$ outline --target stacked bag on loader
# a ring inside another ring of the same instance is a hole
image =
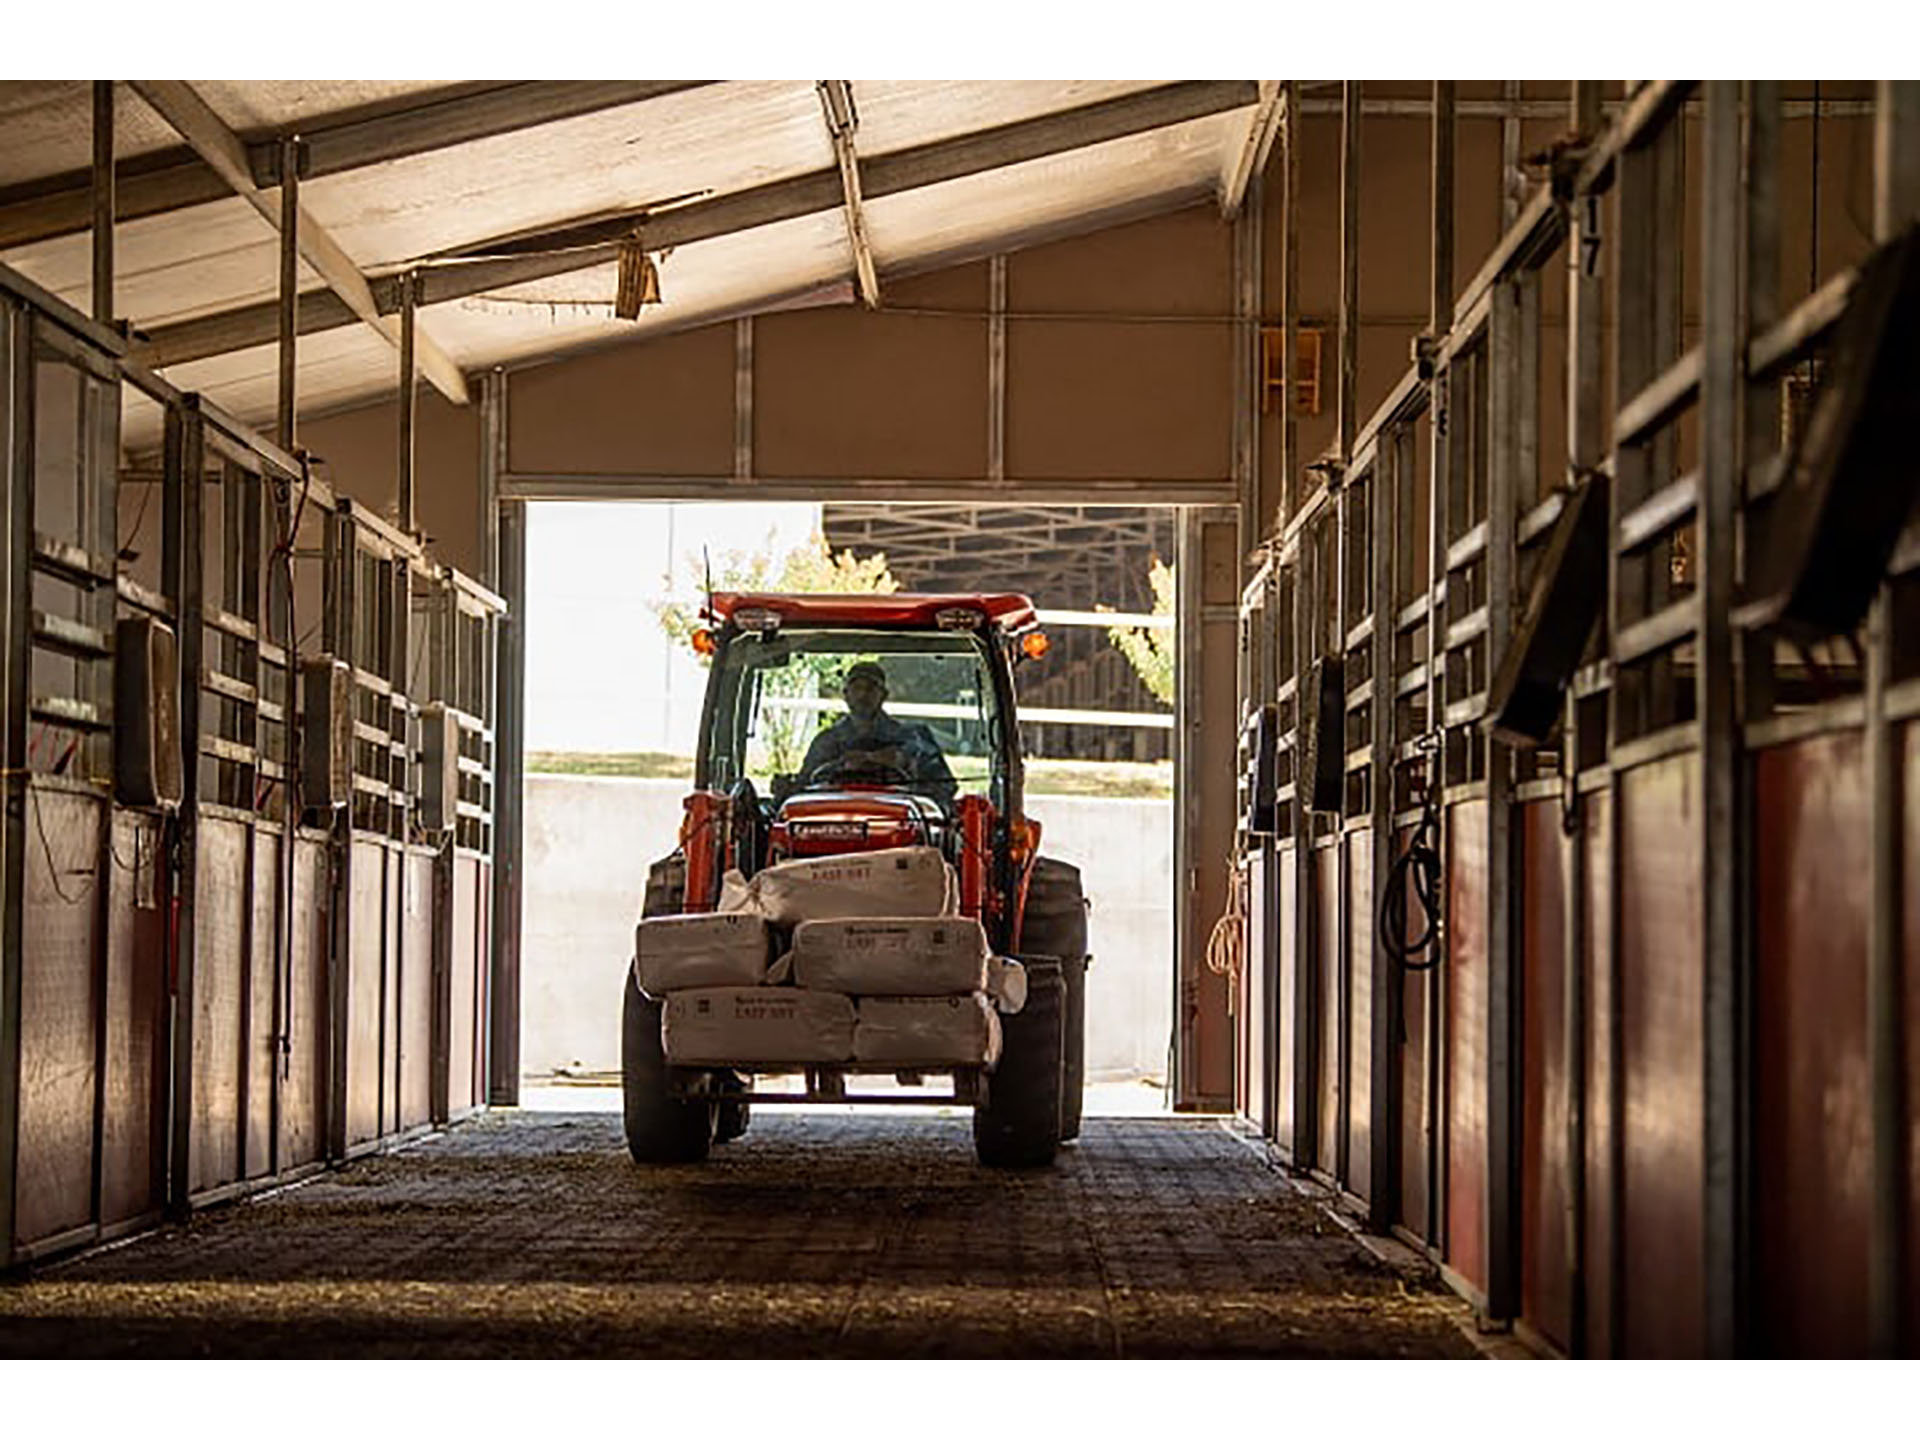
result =
[[[1016,962],[992,956],[979,920],[955,915],[957,887],[952,867],[931,847],[907,847],[787,862],[767,867],[748,882],[735,873],[726,876],[718,913],[642,920],[636,942],[639,984],[650,995],[663,996],[663,1045],[670,1064],[770,1066],[858,1062],[900,1066],[994,1065],[1002,1045],[997,1010],[1013,1014],[1025,999],[1025,976]],[[790,945],[776,962],[769,958],[790,937]]]

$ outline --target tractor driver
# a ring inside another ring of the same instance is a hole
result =
[[[845,676],[842,691],[849,713],[814,737],[801,767],[802,783],[814,783],[833,770],[898,772],[912,788],[950,806],[957,785],[937,742],[924,725],[900,723],[881,709],[888,694],[884,670],[874,661],[854,663]]]

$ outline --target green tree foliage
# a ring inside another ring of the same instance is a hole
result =
[[[715,591],[817,594],[891,594],[900,589],[882,552],[860,558],[849,549],[834,553],[818,530],[802,545],[782,552],[775,547],[771,533],[766,544],[756,551],[731,550],[713,559],[711,582]],[[860,656],[798,655],[786,667],[764,671],[763,700],[777,697],[811,699],[839,694],[841,675]],[[700,555],[683,556],[680,579],[665,577],[674,594],[650,605],[662,629],[676,643],[687,644],[693,631],[705,624],[700,617],[707,581],[706,563]],[[816,713],[776,705],[764,708],[756,741],[765,746],[773,772],[796,772],[822,717]]]
[[[1175,693],[1177,630],[1171,626],[1149,628],[1116,625],[1108,628],[1111,642],[1127,659],[1152,694],[1163,703],[1172,705]],[[1149,580],[1153,595],[1152,614],[1170,616],[1174,613],[1175,591],[1175,569],[1155,555],[1150,564]]]

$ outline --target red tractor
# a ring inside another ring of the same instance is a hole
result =
[[[1050,1164],[1060,1142],[1078,1136],[1082,1080],[1086,910],[1077,868],[1038,854],[1042,827],[1026,815],[1012,672],[1047,649],[1031,600],[1015,594],[827,595],[717,593],[711,596],[693,645],[712,658],[694,774],[676,851],[650,867],[643,916],[713,911],[728,871],[747,877],[779,861],[905,846],[934,846],[957,875],[959,913],[980,920],[993,953],[1019,959],[1027,975],[1026,1004],[1001,1018],[1002,1050],[994,1067],[951,1067],[952,1093],[927,1099],[887,1093],[894,1103],[972,1104],[977,1155],[990,1166]],[[670,1065],[663,1050],[660,999],[646,994],[629,966],[623,1012],[622,1059],[626,1139],[636,1162],[692,1162],[746,1131],[750,1104],[839,1099],[855,1066],[804,1066],[805,1095],[754,1090],[760,1069],[689,1069]],[[926,1076],[892,1069],[904,1083]]]

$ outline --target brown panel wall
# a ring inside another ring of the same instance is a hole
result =
[[[528,474],[615,473],[722,477],[733,473],[734,326],[724,323],[644,343],[629,344],[514,373],[510,379],[508,417],[511,469]]]
[[[1446,1256],[1453,1269],[1483,1293],[1487,1287],[1487,1221],[1488,1129],[1487,1010],[1488,954],[1486,928],[1488,874],[1486,801],[1476,799],[1451,806],[1447,813],[1447,946],[1445,1002],[1446,1060]]]
[[[835,480],[850,477],[978,479],[987,473],[987,325],[985,319],[872,313],[855,308],[768,315],[755,321],[754,468],[759,475]]]
[[[349,876],[352,909],[348,945],[349,957],[347,1023],[347,1144],[353,1145],[377,1138],[381,1130],[382,961],[384,957],[386,848],[374,841],[356,838],[350,847]]]
[[[1007,473],[1023,479],[1133,479],[1224,480],[1231,474],[1231,344],[1228,326],[1081,321],[1023,320],[1008,323]]]
[[[1339,846],[1335,845],[1315,849],[1313,860],[1316,911],[1314,927],[1317,976],[1318,1090],[1317,1102],[1318,1168],[1329,1174],[1338,1174],[1339,1157],[1341,1087],[1340,1040],[1342,1021],[1340,979],[1342,964],[1339,923],[1341,879]]]
[[[195,1194],[240,1178],[241,1091],[240,1076],[244,1045],[241,1010],[245,981],[246,870],[250,828],[242,822],[203,814],[197,826],[198,870],[196,883],[193,973],[192,1133],[188,1187]]]
[[[18,1134],[15,1241],[28,1244],[86,1224],[92,1219],[94,1107],[96,1077],[99,958],[99,841],[104,808],[91,797],[31,785],[25,798],[28,807],[21,985]]]
[[[101,1145],[101,1221],[108,1226],[154,1212],[161,1203],[160,1167],[164,1153],[163,1116],[167,1079],[163,1064],[163,1035],[167,1016],[165,911],[161,903],[161,826],[152,816],[130,812],[115,812],[114,847],[118,862],[114,877],[107,953],[105,1099]]]
[[[328,857],[324,841],[303,833],[295,842],[294,913],[295,917],[288,1072],[283,1082],[282,1155],[286,1166],[298,1166],[320,1158],[324,1146],[328,1059],[328,998],[326,958],[331,937],[331,905],[323,901],[328,873]]]
[[[400,1128],[424,1125],[431,1120],[433,996],[432,930],[433,916],[433,853],[410,851],[404,857],[407,887],[403,921],[399,1040],[400,1046]]]
[[[486,950],[480,941],[485,932],[482,908],[488,903],[487,866],[470,856],[456,854],[453,864],[454,881],[450,920],[453,928],[451,951],[450,1002],[449,1111],[454,1117],[472,1108],[481,1094],[477,1067],[484,1048],[485,1021],[482,974],[486,965]]]
[[[383,957],[380,996],[381,1023],[380,1038],[380,1134],[392,1134],[400,1128],[399,1116],[401,1088],[400,1063],[401,1006],[404,960],[400,947],[404,903],[402,871],[403,857],[395,848],[386,848],[383,861],[384,917],[380,932]]]
[[[416,408],[415,449],[415,519],[431,544],[435,556],[472,575],[482,573],[478,482],[481,436],[477,386],[473,403],[458,408],[423,384]],[[398,405],[389,403],[302,422],[297,441],[325,463],[317,471],[340,492],[391,519],[397,515]]]
[[[1761,751],[1754,762],[1756,1032],[1755,1177],[1756,1346],[1762,1351],[1794,1356],[1866,1356],[1872,1347],[1868,1306],[1873,1136],[1867,1012],[1867,921],[1870,905],[1869,815],[1862,736],[1854,731]]]
[[[1270,847],[1260,843],[1247,856],[1246,941],[1239,1010],[1238,1107],[1264,1136],[1272,1133],[1267,1051],[1272,1042],[1272,997],[1269,992],[1268,957],[1271,953],[1273,911],[1268,904],[1274,875],[1274,856]]]
[[[1348,1189],[1363,1198],[1370,1197],[1373,991],[1372,987],[1373,927],[1372,878],[1372,831],[1360,830],[1350,835],[1347,848],[1349,1013],[1346,1027],[1349,1040],[1348,1087],[1349,1102],[1347,1167],[1344,1178]]]
[[[1635,768],[1619,779],[1619,992],[1622,1128],[1623,1345],[1628,1356],[1699,1356],[1704,1345],[1703,1220],[1703,1056],[1699,767],[1695,756],[1682,756]]]
[[[1549,800],[1521,806],[1518,817],[1523,853],[1521,941],[1523,1025],[1523,1126],[1521,1138],[1522,1249],[1521,1254],[1522,1316],[1563,1350],[1572,1343],[1572,1295],[1567,1223],[1569,1090],[1565,1040],[1565,903],[1560,804]]]
[[[246,1144],[244,1173],[250,1177],[267,1174],[272,1165],[275,1006],[278,968],[280,912],[278,907],[280,835],[264,829],[255,832],[252,950],[247,986],[250,999],[245,1039],[246,1095]]]
[[[1615,989],[1610,958],[1613,941],[1613,886],[1611,796],[1604,790],[1587,794],[1582,801],[1582,859],[1586,922],[1583,951],[1587,987],[1585,1160],[1586,1172],[1584,1237],[1587,1355],[1611,1355],[1615,1297],[1611,1264],[1611,1239],[1617,1211],[1618,1151],[1617,1071],[1613,1062]]]

